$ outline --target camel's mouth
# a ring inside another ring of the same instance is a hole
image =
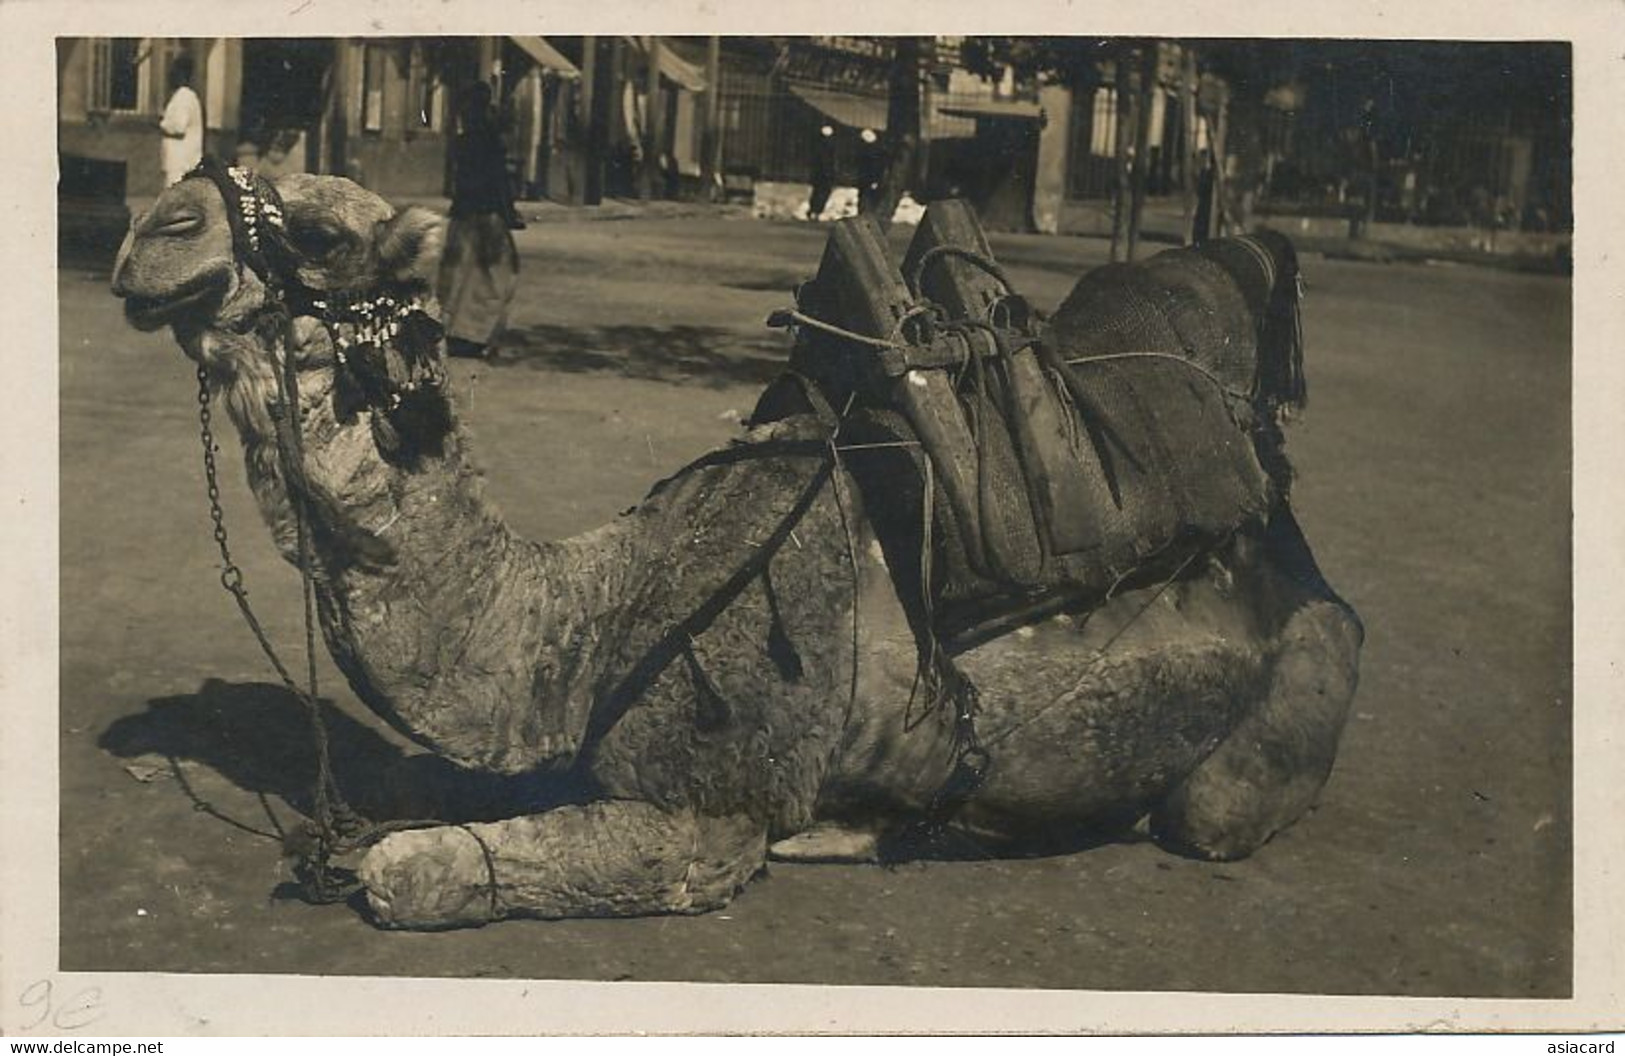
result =
[[[224,296],[226,285],[218,274],[206,274],[177,289],[158,296],[129,294],[125,296],[124,314],[128,322],[138,330],[150,331],[194,313],[201,315],[212,314]]]

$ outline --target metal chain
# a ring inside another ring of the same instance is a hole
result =
[[[300,860],[296,872],[310,901],[339,902],[361,887],[353,876],[346,880],[329,867],[330,857],[363,848],[389,832],[434,825],[434,821],[369,822],[345,803],[332,771],[327,730],[318,700],[315,594],[318,573],[303,492],[304,459],[292,317],[280,275],[272,275],[272,265],[289,266],[287,258],[268,259],[259,242],[257,220],[268,220],[267,234],[281,234],[281,202],[267,184],[205,160],[191,175],[211,178],[225,201],[232,225],[239,272],[246,261],[267,285],[267,303],[257,322],[267,326],[266,336],[281,356],[281,372],[276,374],[280,399],[271,408],[285,493],[295,520],[298,565],[301,577],[308,689],[299,685],[284,665],[248,601],[243,573],[231,556],[220,495],[208,371],[200,361],[197,369],[200,434],[213,535],[222,559],[221,585],[227,590],[284,686],[305,704],[310,719],[317,765],[311,815],[302,848],[291,838],[285,841],[288,851],[297,851]],[[314,300],[332,337],[340,368],[344,358],[328,304]],[[431,364],[425,379],[412,376],[403,389],[442,385],[444,376]],[[292,251],[277,238],[272,241],[284,254]],[[386,295],[380,300],[391,308],[395,302]],[[310,293],[295,281],[293,290]],[[414,297],[405,307],[420,307]]]
[[[220,496],[216,455],[218,450],[212,431],[211,396],[207,371],[201,364],[197,368],[199,416],[207,494],[214,537],[222,558],[221,585],[231,594],[244,619],[284,686],[303,702],[310,716],[316,747],[318,774],[313,796],[312,836],[315,850],[307,854],[299,869],[308,896],[315,902],[341,901],[355,889],[355,884],[335,880],[327,863],[331,856],[366,841],[367,824],[341,799],[330,767],[327,732],[315,691],[314,633],[311,606],[311,582],[303,519],[298,513],[301,570],[304,589],[306,646],[311,689],[300,686],[286,668],[249,603],[242,572],[231,556]],[[289,492],[290,504],[299,501]]]
[[[223,564],[220,580],[222,585],[233,597],[265,654],[286,687],[297,695],[304,694],[280,660],[248,602],[241,569],[236,565],[230,552],[219,491],[216,458],[217,448],[212,431],[211,397],[206,368],[200,365],[197,371],[199,386],[198,396],[200,427],[206,482],[214,537],[220,552]]]
[[[220,502],[215,456],[216,450],[211,425],[212,420],[211,401],[206,368],[200,364],[196,372],[199,383],[198,402],[207,494],[213,526],[213,536],[221,552],[224,567],[221,577],[222,585],[234,594],[241,590],[242,573],[232,560],[229,550],[223,512]]]

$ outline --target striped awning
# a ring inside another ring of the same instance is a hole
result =
[[[664,43],[658,48],[660,74],[685,90],[697,93],[707,91],[707,81],[705,69],[682,58],[669,43]],[[627,36],[622,38],[641,55],[647,52],[646,37]]]
[[[1026,120],[1040,120],[1042,116],[1041,106],[1035,102],[1008,100],[976,100],[974,101],[949,103],[938,107],[938,113],[951,117]]]
[[[883,133],[887,126],[887,100],[883,97],[855,93],[825,86],[793,82],[788,85],[790,91],[803,101],[839,124],[856,129],[870,129]]]
[[[576,79],[580,77],[580,70],[543,38],[538,36],[513,36],[509,39],[539,65],[544,71],[548,71],[566,79]]]

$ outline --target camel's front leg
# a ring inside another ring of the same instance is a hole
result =
[[[1291,512],[1282,508],[1269,526],[1267,575],[1275,580],[1272,589],[1295,601],[1295,608],[1278,636],[1278,651],[1268,692],[1257,708],[1151,814],[1152,831],[1159,839],[1177,849],[1211,859],[1244,858],[1303,814],[1312,804],[1329,775],[1358,679],[1358,661],[1364,633],[1358,617],[1325,583]]]
[[[1359,628],[1346,609],[1331,602],[1316,602],[1291,618],[1266,699],[1151,813],[1152,834],[1176,849],[1209,859],[1244,858],[1308,810],[1329,776],[1355,685]]]
[[[725,906],[737,890],[763,866],[766,850],[765,826],[742,816],[711,818],[686,811],[666,812],[646,803],[611,801],[562,808],[494,823],[442,826],[393,834],[369,850],[359,869],[372,912],[383,927],[424,929],[474,926],[509,917],[569,918],[703,912]]]

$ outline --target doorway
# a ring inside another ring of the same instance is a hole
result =
[[[255,142],[268,162],[274,155],[281,171],[318,171],[320,130],[326,107],[328,81],[333,64],[334,48],[332,40],[308,38],[278,38],[274,39],[246,39],[243,43],[243,68],[241,106],[241,135]]]

